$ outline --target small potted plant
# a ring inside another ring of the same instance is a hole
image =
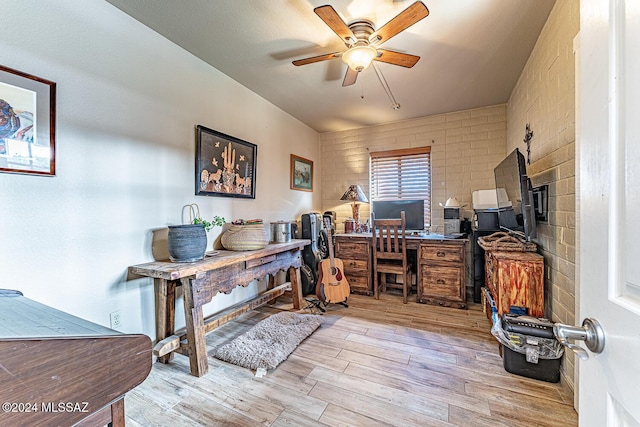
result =
[[[216,215],[211,222],[201,217],[198,205],[194,204],[183,206],[183,215],[185,208],[189,208],[189,223],[187,224],[169,226],[168,239],[167,241],[170,258],[173,262],[191,262],[203,259],[206,251],[207,241],[207,232],[211,230],[214,226],[222,226],[225,222],[225,218]]]
[[[192,223],[193,224],[202,224],[206,232],[209,232],[215,226],[220,226],[224,225],[226,221],[224,217],[222,217],[215,215],[212,221],[208,221],[201,218],[202,217],[197,217],[193,218]]]

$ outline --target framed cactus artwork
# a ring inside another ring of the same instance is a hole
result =
[[[247,198],[255,199],[255,188],[257,149],[256,145],[197,124],[196,129],[196,157],[195,178],[196,184],[195,195]]]

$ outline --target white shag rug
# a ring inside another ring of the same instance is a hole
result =
[[[320,326],[322,322],[322,317],[318,315],[301,314],[288,312],[282,312],[270,316],[255,325],[245,333],[237,337],[230,342],[217,348],[214,355],[218,359],[253,370],[262,369],[274,369],[291,354],[300,343]]]

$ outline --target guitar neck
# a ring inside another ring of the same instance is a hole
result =
[[[328,218],[325,218],[325,227],[327,230],[327,242],[331,267],[334,268],[335,266],[334,255],[334,251],[332,239],[332,235],[330,223],[329,224]]]

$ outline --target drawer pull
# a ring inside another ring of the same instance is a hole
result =
[[[436,252],[437,257],[444,257],[446,256],[446,252],[442,251],[437,251],[437,254]]]
[[[440,278],[441,279],[437,279],[436,282],[438,284],[445,284],[445,280]]]

